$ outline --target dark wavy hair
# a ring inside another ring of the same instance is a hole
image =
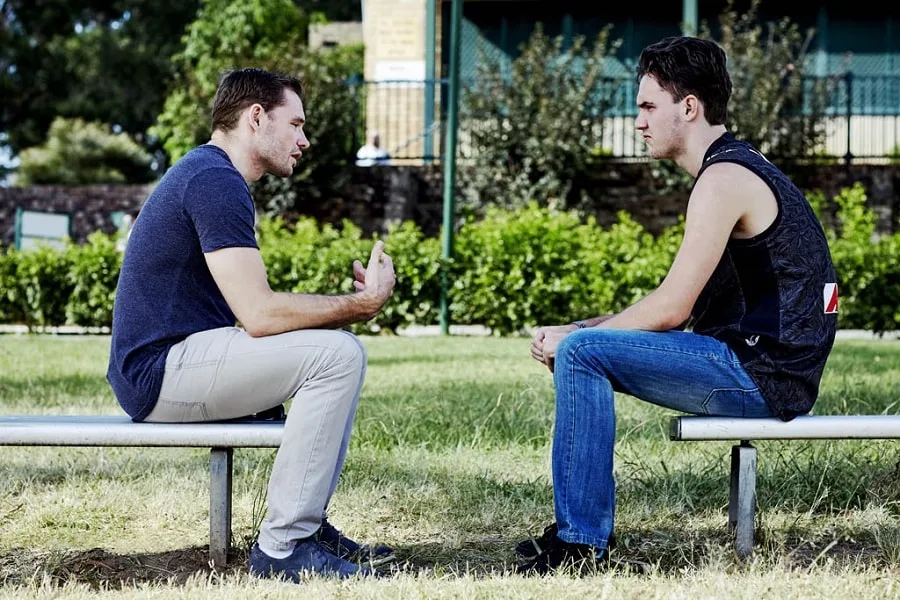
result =
[[[724,125],[727,120],[727,105],[732,92],[732,83],[726,67],[726,56],[723,50],[714,42],[686,36],[667,37],[648,46],[641,52],[636,72],[638,83],[644,75],[652,76],[664,90],[671,94],[675,102],[679,102],[688,95],[695,95],[703,105],[706,119],[710,125]]]
[[[227,132],[234,128],[242,111],[252,105],[258,103],[267,111],[284,104],[284,89],[290,89],[302,98],[302,84],[296,77],[274,73],[258,68],[247,68],[225,72],[221,79],[213,102],[212,119],[212,131],[221,130]]]

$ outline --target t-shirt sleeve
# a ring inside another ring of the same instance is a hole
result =
[[[187,187],[184,199],[184,210],[197,232],[202,250],[205,253],[228,247],[247,247],[258,248],[255,232],[255,211],[251,195],[246,184],[237,172],[226,168],[212,168],[203,170],[195,176]]]

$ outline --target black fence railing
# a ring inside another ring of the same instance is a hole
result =
[[[810,151],[809,155],[787,158],[829,157],[843,161],[900,161],[900,74],[861,76],[848,73],[830,78],[805,77],[801,112],[810,118],[816,112],[824,116],[824,146]],[[393,162],[414,163],[440,160],[444,150],[445,114],[441,107],[446,105],[447,79],[418,81],[356,81],[350,83],[358,100],[360,129],[357,136],[362,140],[367,132],[377,131]],[[631,78],[611,79],[604,82],[600,92],[609,98],[600,131],[600,144],[607,155],[622,159],[646,159],[642,138],[634,130],[636,84]],[[459,144],[461,153],[466,156],[467,128],[474,125],[465,121],[465,112],[461,111]],[[813,90],[822,88],[817,83],[824,83],[827,91],[817,104],[813,100]]]

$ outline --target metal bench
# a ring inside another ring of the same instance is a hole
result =
[[[848,439],[900,439],[900,416],[884,415],[831,415],[813,416],[807,415],[785,422],[775,418],[739,418],[688,416],[672,417],[670,439],[676,441],[718,441],[739,440],[740,444],[732,447],[731,462],[728,528],[735,537],[735,548],[737,555],[743,559],[752,554],[755,532],[757,457],[756,448],[751,444],[751,440]]]
[[[210,558],[215,566],[226,566],[231,536],[233,448],[276,448],[280,446],[284,421],[246,421],[178,424],[136,423],[126,416],[65,416],[19,415],[15,416],[0,416],[0,446],[38,446],[173,447],[210,447]]]

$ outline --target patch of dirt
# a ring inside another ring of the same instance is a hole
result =
[[[80,551],[37,552],[25,549],[12,549],[0,556],[0,584],[23,584],[35,579],[39,580],[46,576],[61,584],[72,580],[95,587],[116,588],[144,583],[166,583],[170,585],[183,585],[187,579],[198,574],[205,576],[212,573],[227,574],[246,571],[248,558],[246,551],[233,549],[229,554],[227,567],[212,569],[207,546],[165,552],[122,555],[98,548]]]
[[[883,552],[871,543],[867,543],[845,536],[839,536],[829,540],[828,538],[810,539],[800,536],[789,536],[785,542],[785,546],[791,558],[790,563],[795,567],[806,568],[829,559],[838,565],[862,564],[882,567],[884,562]]]

